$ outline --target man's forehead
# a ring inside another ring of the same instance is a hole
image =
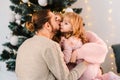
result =
[[[49,12],[49,14],[51,18],[56,16],[55,15],[55,14],[51,12]]]

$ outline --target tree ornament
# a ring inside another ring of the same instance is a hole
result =
[[[38,0],[39,5],[42,6],[47,6],[47,0]]]
[[[30,1],[28,0],[21,0],[25,3],[28,3]]]
[[[20,26],[25,27],[25,23]]]
[[[12,36],[10,41],[11,45],[16,46],[18,43],[18,37],[14,35],[15,36]]]
[[[71,8],[66,8],[65,12],[73,12],[73,9]]]
[[[4,47],[4,49],[10,53],[13,51],[8,47]]]
[[[19,26],[21,24],[21,20],[16,20],[16,22]]]
[[[13,49],[13,53],[16,54],[17,54],[17,51]]]
[[[16,14],[15,17],[15,19],[20,20],[21,19],[21,15],[20,14]]]

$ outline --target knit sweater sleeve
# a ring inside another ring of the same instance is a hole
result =
[[[64,61],[63,57],[63,53],[62,53],[59,45],[57,44],[56,44],[52,47],[47,49],[45,54],[43,55],[44,61],[45,59],[46,64],[48,67],[50,71],[54,76],[57,80],[78,80],[79,77],[80,79],[80,77],[83,73],[87,67],[84,63],[81,63],[77,65],[74,69],[69,72],[69,71]]]

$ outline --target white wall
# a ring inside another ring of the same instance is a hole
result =
[[[1,52],[3,49],[3,48],[2,44],[7,42],[8,41],[10,40],[6,37],[8,37],[10,36],[10,31],[8,27],[7,27],[9,23],[9,19],[11,11],[9,8],[10,2],[9,0],[0,0],[0,54]],[[0,80],[18,80],[16,78],[16,74],[14,72],[6,71],[6,67],[4,66],[6,66],[5,62],[0,62]]]
[[[87,30],[91,30],[98,34],[98,36],[99,36],[107,43],[109,50],[109,52],[106,59],[104,64],[102,65],[105,72],[107,72],[111,70],[115,72],[116,72],[116,69],[114,61],[114,57],[109,57],[114,55],[113,54],[113,53],[111,48],[109,47],[113,44],[115,44],[120,43],[120,37],[117,36],[120,35],[119,27],[120,25],[120,17],[119,19],[120,15],[120,12],[119,7],[120,7],[119,3],[120,5],[120,0],[79,0],[73,5],[71,6],[74,7],[79,7],[83,8],[83,10],[81,14],[83,16],[86,26],[85,26]],[[0,52],[2,51],[2,47],[1,44],[7,42],[5,41],[9,41],[10,40],[6,39],[6,36],[10,35],[10,32],[7,26],[8,26],[9,19],[10,13],[11,12],[9,8],[10,2],[9,0],[0,0],[0,29],[1,27],[0,32]],[[110,16],[112,20],[110,22],[108,19]],[[111,8],[112,12],[110,15],[109,11]],[[109,1],[112,1],[112,4],[110,4],[111,2]],[[113,63],[113,64],[110,63],[114,62]],[[89,2],[84,2],[87,1]]]
[[[0,0],[0,54],[1,52],[3,47],[2,44],[5,43],[7,43],[5,42],[9,40],[6,38],[6,37],[10,35],[10,31],[7,26],[8,26],[9,22],[9,18],[10,14],[11,11],[9,7],[10,3],[10,1],[8,0]]]
[[[116,68],[114,60],[114,54],[112,48],[111,50],[111,45],[114,44],[120,43],[120,37],[117,36],[120,35],[120,21],[119,23],[120,19],[120,12],[119,7],[120,7],[119,3],[120,5],[120,0],[78,0],[78,2],[71,6],[74,7],[78,7],[79,9],[79,7],[83,8],[83,10],[81,14],[84,19],[86,26],[85,26],[87,30],[89,30],[93,31],[99,35],[97,36],[99,36],[107,43],[109,51],[105,61],[102,65],[102,66],[104,70],[104,72],[107,72],[111,70],[112,71],[116,73]]]

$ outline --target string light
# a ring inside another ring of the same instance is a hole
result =
[[[111,58],[114,58],[114,54],[112,52],[110,55]]]
[[[112,21],[112,17],[110,15],[108,18],[108,21]]]
[[[112,13],[112,9],[109,9],[108,12],[110,15]]]
[[[111,62],[111,66],[112,65],[115,63]]]
[[[87,23],[88,27],[92,26],[92,24],[93,23],[89,22]]]
[[[66,9],[63,9],[62,12],[65,12]]]
[[[30,16],[32,16],[32,14],[27,14]]]
[[[111,49],[112,49],[110,45],[108,48]]]
[[[109,36],[112,37],[116,36],[115,35],[113,31],[115,30],[113,30],[115,27],[113,24],[112,16],[111,15],[113,11],[112,8],[111,8],[108,9],[108,13],[109,17],[108,15],[108,20],[111,26],[111,32]],[[114,70],[114,61],[113,63],[115,56],[114,58],[114,53],[112,53],[110,54],[111,64],[111,70]],[[112,0],[109,0],[109,2],[110,8],[113,2],[112,1]],[[109,50],[112,51],[112,49],[113,48],[109,47]]]
[[[22,4],[24,3],[20,1],[20,4]]]
[[[31,5],[31,3],[29,1],[28,4],[29,8]]]
[[[87,14],[91,14],[89,12],[92,10],[88,3],[90,2],[88,0],[84,0],[84,2],[86,6],[86,11],[87,15],[85,16],[86,20],[89,20],[90,16]],[[93,25],[91,21],[89,21],[86,23],[88,27],[91,27]]]
[[[109,41],[110,40],[106,40],[107,44]]]
[[[111,69],[114,70],[113,66]]]
[[[88,3],[88,0],[84,0],[85,3]]]
[[[88,16],[87,14],[85,17],[86,19],[90,17]]]
[[[109,24],[111,29],[111,31],[108,37],[108,39],[106,37],[106,43],[108,44],[108,48],[110,52],[108,56],[109,56],[110,61],[109,66],[110,64],[110,69],[113,70],[115,70],[115,62],[114,61],[115,57],[113,51],[112,53],[112,48],[110,42],[110,40],[109,39],[112,37],[112,38],[116,35],[114,33],[115,25],[113,23],[113,19],[111,15],[113,12],[113,10],[111,6],[112,6],[113,2],[113,0],[108,0],[109,7],[107,11],[107,15],[108,13],[106,20]],[[91,6],[89,5],[89,1],[88,0],[84,0],[84,2],[86,6],[86,15],[84,16],[87,21],[87,23],[86,23],[88,27],[94,26],[93,25],[93,24],[90,20],[89,22],[89,18],[92,16],[89,15],[92,10]],[[109,38],[109,37],[110,37],[110,38]]]
[[[91,7],[88,6],[87,9],[87,11],[91,11]]]

